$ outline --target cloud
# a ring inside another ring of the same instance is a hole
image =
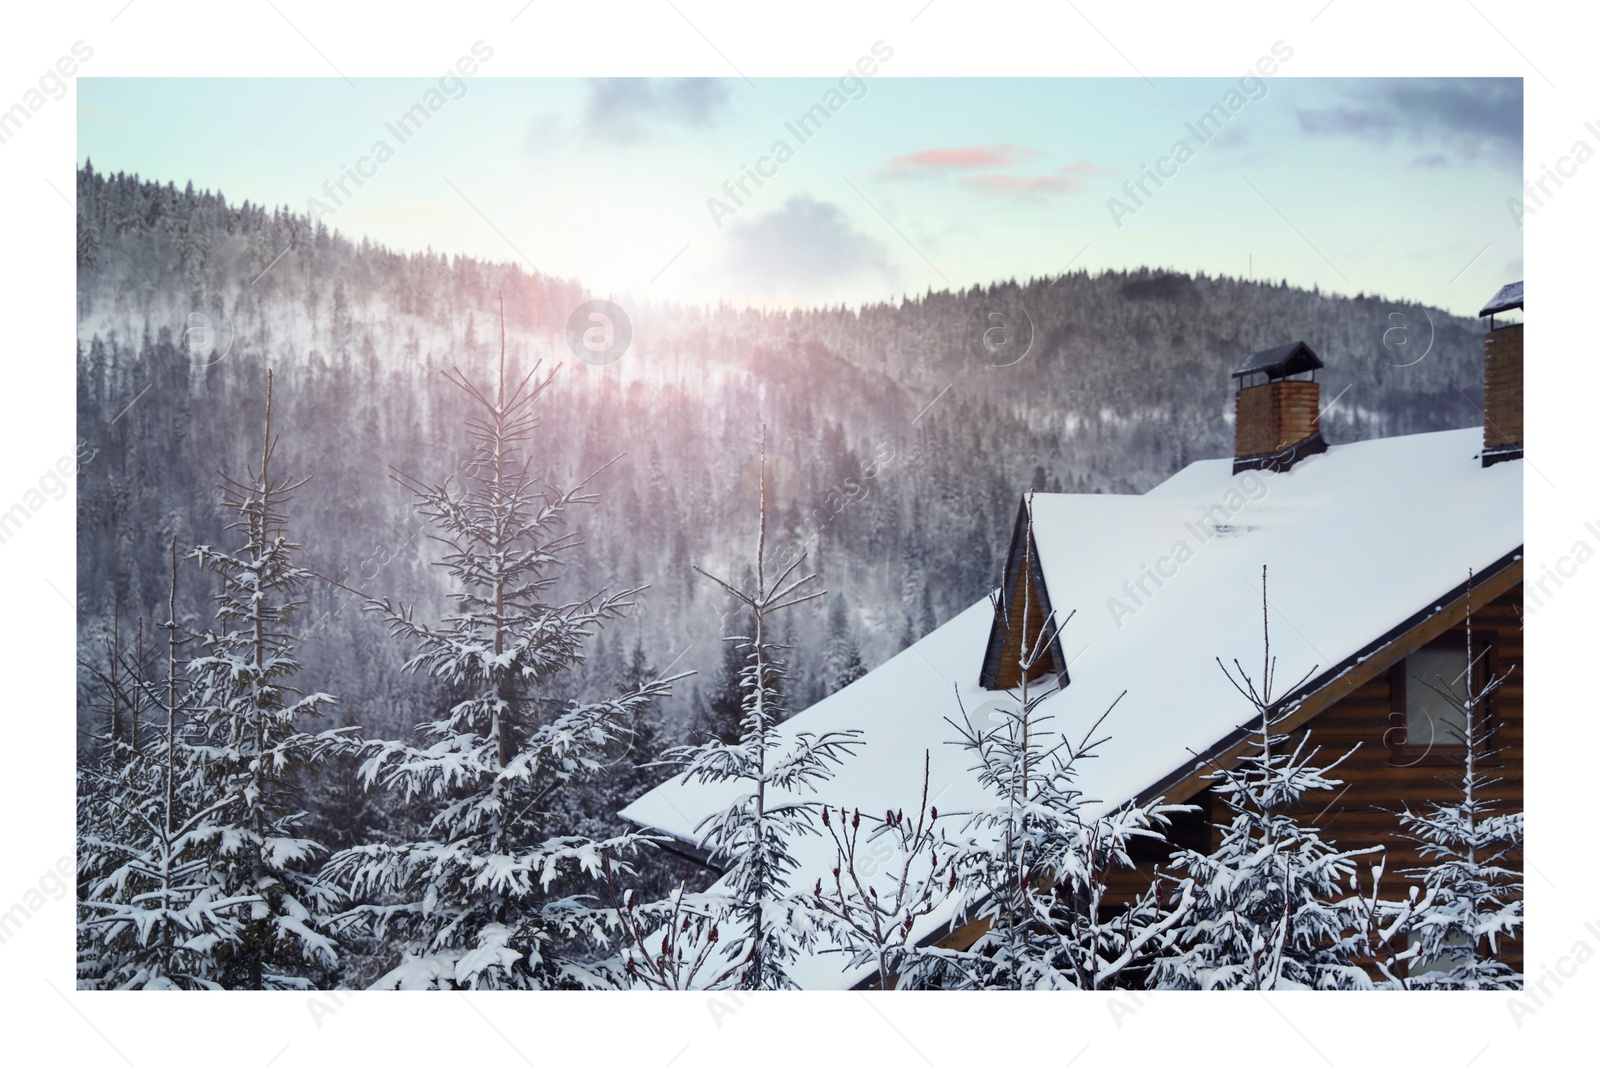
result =
[[[533,117],[529,122],[524,139],[525,147],[534,152],[547,151],[561,146],[566,141],[562,125],[555,115],[546,114]]]
[[[1489,78],[1475,79],[1419,78],[1375,80],[1353,84],[1346,92],[1347,101],[1321,109],[1295,109],[1301,131],[1312,136],[1351,137],[1385,145],[1401,140],[1422,151],[1414,162],[1425,167],[1484,162],[1508,168],[1521,168],[1523,135],[1523,93],[1521,79]]]
[[[1026,175],[991,173],[963,176],[962,184],[972,190],[983,193],[1040,199],[1082,193],[1085,188],[1082,178],[1105,173],[1102,169],[1091,163],[1081,161],[1065,165],[1046,175]]]
[[[894,275],[885,245],[855,229],[840,207],[803,194],[790,197],[779,209],[746,221],[731,222],[727,236],[729,248],[723,265],[731,278],[784,300],[825,290],[837,281],[873,272],[892,282]]]
[[[1250,134],[1248,128],[1242,125],[1234,124],[1224,128],[1207,142],[1208,146],[1214,146],[1218,148],[1238,148],[1250,143]]]
[[[966,189],[983,194],[1039,199],[1081,193],[1084,188],[1081,178],[1106,173],[1102,168],[1088,161],[1070,162],[1045,175],[1028,175],[998,172],[1000,168],[1013,168],[1018,164],[1036,159],[1044,153],[1026,146],[1006,143],[947,148],[932,148],[890,158],[880,170],[885,178],[928,177],[943,178],[960,172],[960,182]]]
[[[942,175],[951,171],[1003,167],[1037,157],[1040,153],[1034,149],[1013,144],[996,144],[949,148],[932,148],[890,158],[883,167],[887,175],[900,177]]]
[[[607,78],[590,80],[579,132],[615,143],[627,143],[639,140],[652,128],[667,125],[692,128],[709,127],[730,98],[730,89],[724,80],[705,78],[664,79],[638,78]]]
[[[1032,176],[1005,174],[983,174],[966,176],[963,180],[964,185],[976,191],[993,194],[1032,197],[1047,197],[1080,193],[1085,188],[1079,179],[1058,173],[1050,175]]]

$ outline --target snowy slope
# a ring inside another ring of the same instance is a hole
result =
[[[1108,740],[1081,769],[1085,795],[1114,807],[1171,772],[1248,720],[1250,712],[1213,660],[1237,658],[1257,674],[1261,655],[1261,567],[1267,565],[1273,644],[1283,685],[1334,665],[1522,544],[1522,462],[1480,467],[1481,430],[1476,428],[1335,446],[1283,473],[1231,473],[1231,460],[1199,461],[1143,496],[1040,494],[1035,501],[1035,534],[1047,587],[1057,613],[1076,612],[1061,634],[1071,682],[1042,705],[1054,728],[1078,739],[1123,690],[1127,693],[1102,729]],[[985,599],[877,669],[784,723],[784,731],[862,729],[865,743],[823,787],[826,802],[874,812],[917,805],[924,750],[931,754],[931,794],[941,812],[969,810],[986,802],[946,716],[959,717],[956,691],[974,717],[1004,695],[985,692],[977,680],[993,616]],[[674,778],[624,809],[623,817],[693,843],[700,820],[734,792]],[[862,975],[840,973],[840,956],[828,955],[804,961],[790,971],[806,987],[847,987]],[[830,842],[811,836],[793,845],[803,867],[792,884],[805,886],[834,865]]]

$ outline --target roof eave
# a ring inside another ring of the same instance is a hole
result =
[[[651,834],[664,836],[664,840],[657,840],[657,844],[661,849],[714,871],[721,873],[724,869],[711,862],[709,851],[699,846],[689,839],[658,826],[655,826],[619,812],[617,816],[625,822]]]
[[[1275,703],[1281,717],[1277,725],[1284,730],[1296,729],[1413,650],[1459,623],[1470,612],[1472,598],[1479,598],[1479,606],[1504,594],[1522,581],[1524,546],[1520,545],[1485,569],[1418,611],[1365,646]],[[1132,803],[1139,804],[1161,799],[1168,803],[1181,803],[1203,790],[1216,769],[1232,766],[1259,730],[1255,723],[1240,726],[1189,762],[1140,792]]]

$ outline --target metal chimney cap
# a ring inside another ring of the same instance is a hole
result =
[[[1503,285],[1480,311],[1480,317],[1491,316],[1508,310],[1524,308],[1524,282],[1520,280]]]

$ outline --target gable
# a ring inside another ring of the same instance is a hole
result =
[[[980,685],[986,690],[1009,690],[1022,684],[1022,649],[1032,647],[1037,640],[1042,627],[1048,622],[1051,632],[1043,653],[1027,674],[1030,681],[1054,674],[1062,688],[1068,684],[1067,664],[1061,645],[1059,629],[1062,619],[1052,617],[1053,608],[1040,563],[1038,548],[1029,527],[1029,504],[1025,498],[1019,505],[1002,583],[993,599],[994,615],[980,673]]]

